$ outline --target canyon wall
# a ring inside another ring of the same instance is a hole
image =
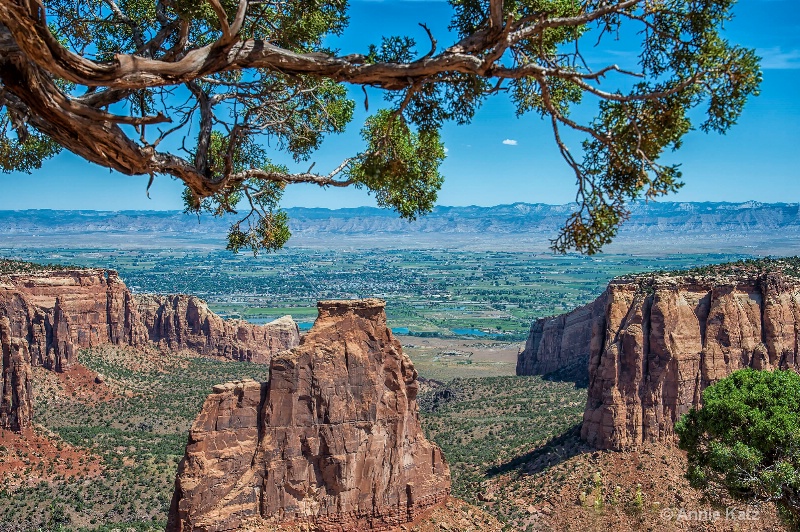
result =
[[[9,317],[13,337],[27,340],[32,364],[59,371],[67,369],[75,361],[76,350],[108,343],[119,345],[142,345],[146,338],[146,332],[139,319],[132,296],[116,272],[97,269],[69,269],[5,275],[0,276],[0,316]]]
[[[778,368],[799,370],[798,353],[800,346],[800,279],[782,273],[781,269],[751,271],[745,268],[724,273],[642,276],[612,281],[603,295],[593,303],[568,314],[534,323],[528,343],[518,362],[518,374],[548,373],[565,366],[568,356],[575,356],[580,363],[588,358],[589,387],[581,435],[583,439],[599,448],[623,449],[654,441],[673,442],[675,422],[692,407],[701,406],[701,393],[709,385],[741,368],[770,369]]]
[[[209,310],[205,302],[190,296],[133,296],[116,272],[102,269],[55,269],[29,272],[0,274],[0,321],[3,341],[2,394],[0,405],[0,428],[18,431],[31,423],[31,366],[41,366],[59,372],[67,371],[77,360],[76,355],[79,349],[108,344],[144,347],[152,341],[165,349],[187,349],[206,355],[267,364],[274,353],[299,345],[299,329],[289,316],[265,325],[256,325],[238,320],[224,320]]]
[[[96,269],[65,269],[0,275],[0,316],[9,317],[12,337],[27,340],[31,364],[62,372],[74,363],[77,350],[105,344],[140,346],[153,342],[166,349],[188,349],[205,355],[267,364],[273,354],[299,344],[299,329],[289,316],[264,325],[254,325],[241,320],[225,320],[209,310],[205,302],[193,296],[181,295],[159,296],[133,296],[115,271]]]
[[[139,312],[149,340],[171,350],[188,349],[206,355],[267,364],[273,355],[283,350],[297,346],[299,342],[299,328],[290,316],[286,316],[264,325],[255,325],[242,320],[225,320],[209,310],[207,304],[197,297],[185,295],[147,295],[136,297]]]
[[[582,433],[585,440],[599,447],[626,448],[647,441],[671,441],[674,437],[674,424],[689,408],[701,405],[701,392],[709,385],[737,370],[747,367],[758,369],[798,369],[798,345],[800,341],[800,281],[776,271],[756,275],[662,276],[653,278],[645,287],[633,282],[612,282],[607,289],[606,325],[603,349],[592,352],[589,366],[590,383]]]
[[[0,429],[18,431],[30,426],[32,419],[32,375],[27,344],[24,340],[12,337],[10,320],[5,317],[0,317],[0,355],[2,355],[0,381],[0,425]]]
[[[565,314],[534,320],[524,348],[518,355],[516,375],[540,375],[557,374],[584,384],[588,379],[588,362],[593,343],[599,342],[602,337],[602,329],[605,325],[605,297],[601,296],[597,300]]]
[[[416,371],[387,326],[383,300],[319,302],[319,318],[297,348],[272,357],[268,383],[245,381],[216,386],[191,428],[186,453],[179,467],[167,531],[218,531],[288,524],[299,525],[322,531],[387,530],[414,519],[424,510],[446,499],[450,488],[450,471],[438,447],[425,439],[419,422]]]

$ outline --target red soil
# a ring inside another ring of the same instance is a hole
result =
[[[32,429],[26,429],[21,434],[0,429],[0,484],[5,488],[23,485],[32,485],[42,481],[52,481],[58,476],[65,477],[74,476],[78,477],[97,476],[101,471],[100,458],[84,450],[70,446],[62,442],[54,440],[36,432]]]
[[[66,396],[85,403],[98,401],[107,402],[113,399],[115,394],[105,383],[100,383],[96,382],[98,374],[80,364],[74,364],[64,372],[56,372],[55,374],[62,385]]]

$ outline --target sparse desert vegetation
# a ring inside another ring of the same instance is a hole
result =
[[[586,390],[567,379],[512,376],[518,343],[486,338],[451,338],[398,335],[423,379],[419,401],[425,434],[442,448],[451,467],[454,495],[480,507],[506,530],[605,530],[609,525],[621,530],[637,530],[658,524],[668,530],[687,528],[679,520],[663,520],[661,511],[688,508],[725,509],[726,499],[711,499],[687,483],[685,455],[674,447],[657,445],[622,453],[594,450],[580,440],[579,429],[586,400]],[[28,434],[26,444],[4,433],[0,461],[4,482],[0,495],[0,519],[12,530],[111,530],[116,526],[138,531],[163,529],[178,462],[182,457],[188,429],[213,385],[243,378],[267,380],[267,367],[248,363],[228,362],[188,354],[106,346],[79,351],[78,364],[62,374],[34,367],[36,434]],[[723,275],[759,272],[776,264],[794,268],[797,259],[770,259],[694,269],[690,275]],[[596,265],[582,258],[572,258],[575,270],[565,271],[566,277],[582,271],[588,277],[569,289],[555,284],[556,292],[534,294],[543,301],[575,289],[575,295],[602,281],[591,272]],[[773,506],[763,504],[757,528],[742,526],[740,530],[784,530]],[[620,257],[616,269],[645,264],[654,269],[658,261]],[[455,520],[465,519],[473,525],[481,517],[451,509]],[[409,310],[419,317],[434,307]],[[399,309],[412,309],[410,298]],[[564,267],[558,261],[549,268]]]
[[[136,530],[163,529],[172,493],[177,465],[183,454],[189,428],[214,384],[248,377],[266,381],[267,366],[238,362],[228,362],[195,356],[190,353],[165,353],[107,346],[80,352],[79,359],[94,378],[83,380],[80,387],[73,387],[76,369],[61,376],[39,367],[35,392],[35,419],[42,434],[52,433],[55,446],[84,450],[84,458],[72,458],[79,470],[58,474],[58,456],[27,472],[21,472],[16,486],[6,484],[0,495],[0,521],[14,524],[16,532],[61,524],[69,530],[96,529],[102,525],[123,524]],[[95,373],[102,374],[102,383],[95,382]]]
[[[585,389],[577,388],[573,383],[547,381],[539,377],[493,377],[478,379],[455,379],[446,384],[426,391],[420,398],[423,423],[427,436],[441,447],[450,465],[453,478],[453,495],[476,504],[487,503],[491,512],[505,522],[514,523],[519,510],[510,494],[496,492],[492,487],[492,479],[525,463],[550,441],[559,437],[581,421],[585,400]]]

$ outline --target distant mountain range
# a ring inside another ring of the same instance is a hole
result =
[[[385,242],[430,243],[437,240],[456,241],[525,241],[526,246],[549,241],[574,209],[574,205],[553,205],[517,203],[511,205],[454,207],[438,206],[429,214],[413,222],[402,220],[392,211],[371,207],[338,209],[310,208],[287,208],[295,245],[318,241],[328,245],[342,244],[334,236],[346,236],[355,240],[374,239]],[[678,245],[686,239],[735,241],[741,248],[751,236],[754,248],[768,241],[779,241],[792,248],[800,233],[800,203],[789,203],[653,202],[633,204],[631,217],[622,227],[617,242],[643,241],[662,240]],[[177,211],[79,211],[24,210],[20,211],[0,211],[0,244],[24,246],[29,237],[52,239],[64,234],[98,238],[126,235],[138,239],[147,235],[174,239],[215,240],[223,236],[235,217],[219,219],[208,216],[197,217]]]
[[[314,233],[357,234],[394,233],[500,233],[551,232],[559,228],[574,208],[573,204],[559,205],[516,203],[489,207],[470,206],[462,207],[438,206],[429,214],[411,222],[401,219],[392,211],[371,207],[333,209],[317,208],[288,208],[290,226],[294,234]],[[235,217],[219,219],[208,216],[197,217],[177,211],[145,211],[22,210],[18,211],[0,211],[0,234],[28,234],[40,232],[138,232],[223,233]],[[765,204],[756,202],[734,203],[720,203],[654,202],[633,204],[631,217],[623,227],[623,231],[637,231],[650,228],[661,230],[706,231],[710,229],[730,231],[800,228],[800,203]]]
[[[433,212],[410,223],[385,210],[365,207],[354,209],[329,210],[325,209],[289,209],[288,214],[293,222],[292,229],[297,234],[309,231],[321,231],[331,233],[403,233],[414,232],[499,234],[552,233],[560,228],[567,218],[575,209],[574,205],[516,204],[490,207],[436,207]],[[694,231],[721,230],[730,231],[775,229],[791,227],[800,229],[800,204],[722,203],[662,203],[650,202],[633,205],[631,217],[623,227],[623,231],[636,231],[651,228],[661,231]]]

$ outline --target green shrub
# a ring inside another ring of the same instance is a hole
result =
[[[746,369],[736,372],[706,389],[703,394],[703,409],[690,411],[677,424],[676,431],[680,439],[680,447],[688,452],[688,466],[687,477],[695,487],[725,489],[733,498],[754,501],[775,501],[782,514],[791,521],[800,522],[800,375],[790,371],[778,371],[771,372]]]

